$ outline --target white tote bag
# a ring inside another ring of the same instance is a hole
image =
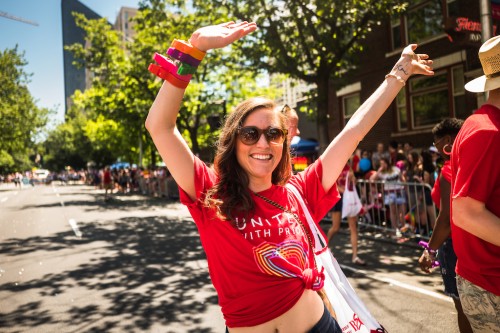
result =
[[[355,186],[353,186],[353,190],[349,190],[349,184],[348,177],[347,175],[345,189],[342,195],[342,218],[349,217],[354,217],[358,215],[362,208],[362,204],[356,190]]]
[[[301,205],[308,222],[308,224],[314,238],[315,253],[315,257],[318,268],[324,267],[325,279],[324,286],[324,290],[336,314],[336,319],[342,329],[342,333],[380,333],[387,332],[377,321],[371,314],[363,302],[357,295],[344,274],[329,248],[326,245],[327,243],[311,216],[309,211],[297,189],[292,185],[288,183],[287,188],[291,190],[298,200]]]

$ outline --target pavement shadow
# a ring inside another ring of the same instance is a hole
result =
[[[0,284],[0,294],[7,295],[2,301],[25,292],[33,296],[30,301],[5,311],[0,309],[0,327],[8,332],[47,331],[44,327],[62,327],[71,328],[70,332],[144,332],[149,331],[174,332],[213,332],[203,319],[209,307],[216,306],[218,300],[209,277],[204,253],[200,243],[197,230],[192,220],[167,219],[163,216],[141,218],[137,217],[87,223],[80,228],[84,236],[80,240],[71,232],[64,232],[45,237],[3,240],[0,255],[14,261],[31,252],[41,251],[49,256],[69,256],[71,252],[78,263],[72,268],[45,275],[41,278],[15,283]],[[65,299],[79,298],[79,302],[64,304],[63,309],[49,305],[56,296]],[[176,331],[173,327],[184,327]]]
[[[383,273],[397,272],[402,275],[409,276],[418,276],[422,278],[420,282],[424,284],[434,285],[435,281],[427,279],[430,275],[423,274],[418,265],[418,259],[422,253],[422,249],[418,244],[418,239],[410,239],[403,243],[399,242],[386,235],[369,231],[360,231],[358,238],[358,255],[367,262],[367,266],[359,266],[352,263],[352,250],[350,242],[350,231],[346,224],[342,224],[341,228],[329,244],[332,251],[340,264],[343,264],[368,271]],[[326,233],[331,224],[327,222],[322,222],[321,227]],[[437,270],[432,275],[440,276]],[[349,276],[348,272],[343,273]]]
[[[104,195],[93,193],[91,193],[93,200],[89,200],[84,198],[80,200],[67,200],[63,203],[68,206],[82,207],[86,212],[95,211],[105,211],[111,209],[121,211],[135,211],[138,209],[150,209],[156,207],[164,207],[170,203],[178,202],[179,200],[156,197],[145,196],[134,194],[129,195],[125,194],[118,195],[114,195],[108,200],[104,200]],[[56,208],[60,207],[60,202],[54,202],[54,203],[30,205],[24,205],[19,207],[18,210]],[[83,193],[72,192],[72,195],[79,194],[89,195],[89,193],[81,192]]]

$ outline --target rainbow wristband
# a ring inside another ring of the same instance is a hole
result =
[[[177,66],[171,60],[164,56],[158,53],[155,53],[154,57],[153,57],[156,62],[164,69],[180,80],[188,82],[191,80],[192,76],[191,74],[185,75],[179,75]]]
[[[171,47],[185,54],[187,54],[198,60],[202,61],[206,53],[198,49],[193,46],[188,42],[181,40],[174,39],[173,43],[172,41]]]
[[[158,65],[154,64],[151,63],[148,68],[149,71],[158,77],[162,79],[167,81],[173,85],[179,88],[184,89],[188,86],[189,82],[180,80],[181,79],[176,78],[173,74],[169,72],[165,69]]]
[[[196,59],[191,56],[188,54],[183,53],[178,50],[174,48],[170,47],[167,51],[167,55],[168,55],[173,58],[189,65],[194,67],[198,67],[201,62],[201,60]]]

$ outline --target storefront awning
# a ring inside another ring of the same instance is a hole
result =
[[[292,151],[299,152],[317,152],[319,149],[319,143],[315,141],[303,139],[297,136],[294,136],[291,142],[291,147]]]

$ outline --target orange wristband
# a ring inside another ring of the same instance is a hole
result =
[[[179,88],[184,89],[188,86],[189,82],[187,81],[183,81],[179,79],[174,76],[169,72],[160,66],[155,64],[151,63],[148,68],[149,71],[162,79],[167,81],[173,85]]]
[[[174,39],[174,40],[171,45],[171,47],[183,53],[188,54],[194,58],[201,61],[204,57],[206,53],[198,49],[193,46],[188,42],[181,40]]]

